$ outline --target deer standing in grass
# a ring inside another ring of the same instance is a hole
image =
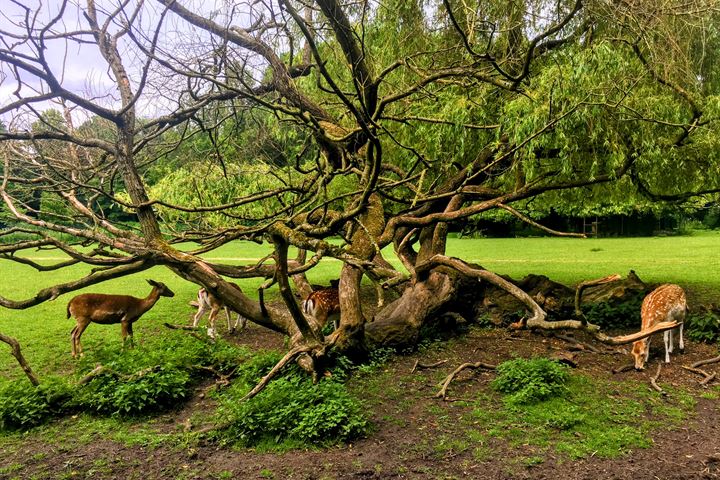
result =
[[[247,324],[247,319],[238,313],[238,316],[233,327],[231,327],[230,308],[220,299],[202,287],[198,292],[198,296],[197,300],[198,306],[198,310],[193,319],[193,327],[197,327],[200,320],[206,311],[210,310],[209,321],[208,336],[212,338],[216,338],[215,321],[220,309],[224,308],[226,316],[228,331],[233,334],[236,330],[243,330]],[[230,283],[236,290],[241,291],[240,287],[234,283]]]
[[[679,348],[682,353],[684,349],[683,334],[683,323],[686,315],[687,307],[685,292],[678,285],[670,284],[664,284],[653,291],[644,298],[641,309],[641,316],[642,320],[641,331],[645,331],[659,323],[677,321],[681,325],[677,328],[679,331]],[[635,361],[636,370],[642,370],[649,357],[650,337],[633,342],[632,354]],[[665,362],[669,363],[670,359],[669,355],[673,350],[673,330],[664,331],[665,357]]]
[[[72,357],[83,354],[80,338],[83,333],[90,323],[107,324],[121,324],[121,333],[124,346],[128,335],[130,339],[130,345],[134,346],[132,325],[146,312],[152,308],[161,296],[173,297],[174,293],[163,283],[150,280],[146,281],[153,287],[149,295],[145,298],[138,298],[126,295],[115,295],[88,293],[79,295],[70,300],[67,306],[67,318],[74,317],[77,322],[71,333],[71,339]]]
[[[302,303],[303,312],[314,317],[321,327],[325,326],[330,316],[335,314],[334,325],[335,329],[339,327],[338,317],[340,312],[339,299],[339,290],[331,287],[318,290],[311,292],[308,296]]]

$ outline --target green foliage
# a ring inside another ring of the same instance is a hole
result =
[[[621,328],[630,327],[637,328],[640,324],[640,314],[642,303],[644,297],[644,293],[638,293],[623,301],[618,301],[600,302],[583,305],[582,310],[589,322],[598,325],[603,328]]]
[[[701,314],[690,314],[686,319],[684,327],[684,331],[689,339],[698,342],[715,343],[720,341],[720,318],[711,312],[706,312]]]
[[[217,434],[221,441],[248,446],[264,446],[275,449],[283,449],[301,445],[325,445],[350,440],[364,434],[370,427],[360,402],[350,395],[343,384],[331,379],[325,379],[316,384],[296,367],[291,367],[285,376],[274,380],[256,396],[246,401],[239,401],[272,365],[277,356],[271,354],[259,356],[240,367],[238,378],[231,387],[219,394],[219,422],[228,426]]]
[[[519,358],[501,363],[497,368],[498,375],[491,385],[496,390],[506,394],[505,400],[510,404],[532,404],[556,396],[560,395],[566,391],[565,385],[569,377],[568,368],[557,362],[544,358],[523,359]]]
[[[86,385],[79,389],[74,401],[77,408],[106,414],[134,415],[157,410],[174,405],[188,396],[191,383],[191,376],[187,371],[174,367],[160,367],[149,371],[139,372],[129,377],[120,377],[115,372],[98,375]]]
[[[171,407],[188,397],[203,367],[208,367],[220,372],[228,372],[244,357],[248,356],[248,352],[221,341],[214,343],[199,342],[193,338],[180,334],[169,336],[152,348],[123,351],[116,345],[96,351],[93,356],[82,359],[80,367],[81,373],[87,373],[95,363],[101,363],[108,371],[98,375],[85,385],[79,388],[74,401],[78,408],[104,414],[135,415]]]
[[[5,384],[0,390],[0,430],[9,429],[26,429],[40,424],[57,415],[66,411],[68,407],[68,403],[72,395],[72,390],[69,384],[63,379],[59,377],[49,377],[36,387],[25,379],[19,379]]]
[[[490,436],[503,438],[513,447],[529,447],[533,449],[551,450],[573,459],[591,456],[611,458],[626,454],[634,449],[651,447],[652,443],[649,433],[655,428],[666,428],[670,425],[679,425],[691,415],[695,407],[694,401],[688,395],[666,388],[670,396],[670,401],[653,391],[638,387],[637,383],[609,382],[581,375],[572,375],[565,385],[565,394],[534,403],[518,404],[505,402],[497,408],[493,407],[490,397],[478,401],[472,414],[473,432],[479,428]]]

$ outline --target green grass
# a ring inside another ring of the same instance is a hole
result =
[[[720,269],[709,267],[720,262],[720,231],[699,231],[689,236],[585,239],[556,238],[479,239],[449,240],[448,254],[476,263],[496,272],[518,278],[530,273],[543,274],[554,280],[568,285],[572,285],[589,278],[597,278],[615,273],[625,276],[632,268],[643,281],[651,283],[670,282],[695,287],[708,292],[720,293]]]
[[[720,269],[707,267],[717,262],[720,249],[720,231],[705,231],[691,236],[675,237],[600,239],[536,238],[501,239],[449,239],[447,253],[481,265],[496,272],[519,278],[529,273],[542,273],[559,282],[571,285],[585,279],[599,277],[614,273],[625,275],[632,268],[646,282],[675,282],[692,288],[703,301],[716,301],[720,288]],[[69,354],[69,333],[75,322],[66,318],[66,304],[78,291],[26,310],[12,310],[0,308],[0,331],[18,339],[28,360],[40,375],[73,373],[75,365]],[[135,339],[140,349],[149,337],[164,332],[163,322],[188,323],[194,310],[187,303],[195,298],[197,286],[181,279],[164,267],[156,267],[147,271],[87,288],[83,291],[145,296],[151,290],[144,279],[151,278],[166,283],[177,295],[172,299],[164,298],[135,325]],[[39,273],[30,267],[2,260],[1,267],[4,281],[0,287],[0,296],[16,300],[30,298],[41,288],[76,279],[89,273],[89,267],[80,265],[49,273]],[[206,255],[211,261],[234,264],[252,264],[272,251],[268,246],[245,242],[234,242]],[[119,325],[91,325],[83,336],[85,350],[99,348],[120,341]],[[338,276],[341,262],[326,258],[319,266],[307,274],[312,283],[325,283]],[[58,252],[41,250],[24,252],[27,256],[48,264],[66,257]],[[0,376],[7,378],[22,375],[14,361],[0,362]],[[255,296],[259,280],[241,280],[237,282],[250,296]],[[400,269],[400,263],[388,253],[389,260]],[[268,294],[275,295],[275,287]]]
[[[496,396],[483,395],[476,403],[470,419],[476,437],[478,431],[484,432],[490,438],[494,437],[506,440],[512,446],[527,447],[536,451],[553,451],[573,459],[595,456],[610,458],[624,455],[637,448],[648,448],[652,444],[648,433],[656,428],[677,426],[687,419],[695,407],[695,399],[683,392],[670,390],[670,396],[666,398],[649,389],[639,388],[633,383],[609,382],[574,374],[567,385],[569,390],[566,394],[535,403],[521,405],[504,402]]]

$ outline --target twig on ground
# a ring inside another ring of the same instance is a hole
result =
[[[629,371],[634,369],[634,364],[630,363],[619,367],[614,368],[612,371],[613,374],[621,373],[622,372]]]
[[[410,373],[413,373],[418,370],[422,369],[426,369],[435,368],[448,362],[447,358],[446,360],[442,360],[431,364],[425,364],[421,363],[417,359]]]
[[[712,381],[716,378],[716,374],[714,373],[711,374],[706,371],[701,369],[694,366],[689,367],[684,365],[680,366],[686,370],[700,375],[704,377],[700,382],[700,385],[705,387]]]
[[[475,363],[465,363],[461,365],[446,377],[444,381],[440,384],[441,388],[435,396],[435,398],[441,398],[445,400],[447,396],[447,391],[450,384],[453,380],[457,374],[466,369],[480,369],[495,370],[498,366],[481,362]]]
[[[659,363],[658,366],[657,372],[656,372],[655,376],[650,378],[650,382],[653,388],[664,396],[668,394],[656,383],[659,378],[661,371],[662,367],[662,363]]]
[[[189,335],[202,341],[209,341],[213,340],[210,337],[201,335],[196,332],[199,332],[201,328],[199,327],[195,327],[186,325],[182,325],[172,324],[165,322],[164,326],[171,329],[188,331]]]
[[[573,337],[560,334],[555,334],[555,337],[566,342],[570,343],[574,346],[581,350],[588,350],[594,353],[605,354],[605,352],[592,345],[578,340]]]
[[[713,358],[702,360],[696,362],[691,365],[693,368],[697,368],[701,366],[720,362],[720,356],[718,356]]]

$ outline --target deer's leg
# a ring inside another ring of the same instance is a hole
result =
[[[198,299],[198,310],[193,319],[193,323],[192,326],[196,328],[200,320],[207,310],[207,305],[199,296]]]
[[[71,339],[70,337],[71,343],[71,353],[73,358],[76,358],[76,351],[75,338],[75,334],[77,329],[77,325],[76,324],[71,331]]]
[[[83,350],[81,344],[80,338],[90,322],[87,322],[78,320],[76,327],[73,330],[71,337],[73,344],[73,356],[83,356]]]
[[[646,347],[645,358],[645,364],[648,361],[650,352],[650,337],[647,337]]]
[[[243,316],[239,313],[238,316],[236,320],[236,326],[238,329],[238,331],[241,331],[245,329],[247,325],[247,318]]]
[[[227,329],[229,333],[234,333],[236,329],[237,325],[237,321],[235,326],[231,326],[231,320],[230,311],[229,307],[225,306],[224,309],[226,317],[227,323]]]
[[[672,352],[672,335],[671,330],[666,330],[663,335],[665,350],[665,363],[669,363],[670,362],[669,353]]]
[[[684,352],[683,330],[684,324],[684,323],[681,323],[678,330],[679,330],[679,349],[681,353]]]
[[[131,346],[134,346],[132,335],[132,323],[126,319],[124,319],[120,322],[121,324],[121,330],[122,342],[123,348],[125,348],[127,337],[130,336]]]
[[[211,310],[209,317],[209,326],[207,332],[209,337],[213,339],[217,338],[216,337],[215,324],[216,317],[219,312],[219,307],[213,307]]]

